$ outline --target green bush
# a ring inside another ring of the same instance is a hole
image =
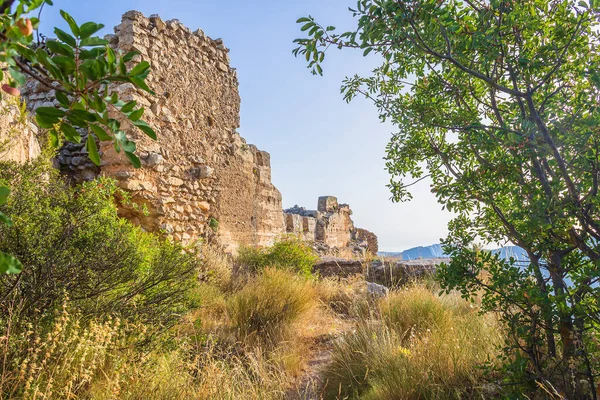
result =
[[[287,271],[267,268],[259,275],[253,278],[239,291],[232,296],[227,304],[227,312],[240,340],[247,342],[255,339],[263,345],[274,344],[285,335],[289,327],[305,313],[315,305],[316,294],[310,282]]]
[[[298,237],[292,235],[288,235],[281,238],[272,246],[268,248],[244,247],[240,248],[237,259],[237,264],[242,266],[252,272],[262,271],[267,266],[276,268],[289,269],[304,276],[308,277],[312,276],[312,269],[318,258],[316,253],[307,242]]]
[[[23,273],[15,276],[0,276],[0,311],[5,315],[12,306],[12,315],[31,316],[51,308],[67,294],[84,317],[112,313],[141,320],[158,326],[172,323],[185,304],[186,293],[191,286],[199,261],[195,254],[187,252],[179,245],[142,231],[118,216],[114,196],[117,189],[113,180],[101,179],[75,187],[69,187],[58,174],[44,162],[40,161],[22,166],[6,164],[0,167],[0,183],[9,184],[13,191],[10,201],[1,209],[14,220],[14,227],[0,226],[0,249],[17,257],[24,265]]]

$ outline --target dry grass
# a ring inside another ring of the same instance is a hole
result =
[[[5,336],[5,353],[10,355],[0,378],[0,397],[26,399],[151,399],[237,399],[260,400],[307,398],[307,393],[324,393],[324,398],[399,399],[468,398],[479,391],[480,374],[477,367],[495,353],[493,347],[500,337],[493,320],[478,315],[477,310],[456,296],[439,297],[422,285],[399,291],[377,301],[367,298],[364,279],[322,280],[307,279],[285,269],[265,268],[260,274],[236,276],[227,257],[211,249],[205,249],[200,281],[188,298],[194,306],[177,327],[149,347],[138,347],[145,336],[146,326],[109,318],[84,322],[65,305],[37,335],[33,329]],[[318,366],[308,362],[316,358],[322,359]]]
[[[417,286],[394,293],[380,302],[379,311],[382,320],[363,320],[359,322],[356,330],[344,336],[335,346],[332,362],[325,373],[328,385],[326,398],[401,399],[439,399],[470,398],[480,391],[478,387],[481,377],[479,366],[488,361],[495,355],[495,345],[500,343],[499,331],[494,321],[483,317],[457,297],[438,297],[426,289]]]
[[[229,299],[227,305],[228,316],[238,337],[242,342],[266,345],[276,343],[286,337],[291,326],[305,313],[316,306],[316,295],[312,283],[303,278],[286,271],[267,268],[258,276],[250,281]]]
[[[121,328],[119,319],[108,318],[103,322],[94,321],[84,325],[77,316],[71,313],[68,307],[68,301],[65,301],[61,311],[56,316],[50,330],[45,334],[36,334],[31,328],[18,337],[8,337],[4,352],[14,356],[11,365],[5,365],[0,383],[0,392],[9,398],[35,399],[76,398],[84,393],[106,362],[111,348],[117,347],[121,340]]]

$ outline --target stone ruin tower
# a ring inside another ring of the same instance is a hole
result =
[[[91,179],[100,174],[117,179],[121,187],[131,192],[132,200],[147,207],[149,216],[130,208],[121,210],[122,215],[151,231],[163,231],[177,240],[187,242],[206,235],[218,224],[219,241],[231,251],[238,244],[269,245],[284,229],[280,192],[271,183],[270,155],[243,140],[236,131],[239,126],[240,99],[236,71],[229,66],[228,50],[219,39],[213,41],[200,30],[193,32],[176,20],[164,22],[156,15],[147,18],[135,10],[123,15],[122,23],[115,28],[115,34],[107,37],[113,47],[124,52],[135,50],[141,54],[136,61],[145,60],[152,64],[148,83],[156,95],[137,90],[129,83],[115,87],[125,101],[135,100],[147,110],[143,117],[155,130],[159,140],[153,141],[130,126],[127,132],[136,143],[143,167],[135,170],[122,154],[116,153],[109,142],[101,144],[102,164],[99,169],[89,161],[81,145],[68,144],[57,158],[62,171],[68,173],[77,181]],[[42,87],[33,82],[23,91],[31,109],[44,104],[51,98]]]

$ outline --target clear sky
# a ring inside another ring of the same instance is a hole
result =
[[[229,49],[232,67],[237,68],[242,99],[240,132],[246,140],[271,153],[273,183],[282,192],[284,208],[297,204],[312,209],[316,208],[318,195],[336,195],[340,202],[350,204],[356,225],[378,234],[381,251],[398,251],[417,246],[437,243],[446,233],[446,224],[450,216],[437,204],[426,183],[413,187],[414,200],[409,203],[394,204],[390,200],[390,193],[386,186],[389,176],[384,167],[385,146],[395,127],[380,123],[373,105],[362,98],[346,105],[339,92],[341,81],[345,76],[368,73],[377,60],[362,57],[361,52],[333,50],[325,64],[325,75],[321,77],[311,75],[302,59],[297,59],[291,54],[294,38],[301,36],[296,19],[309,14],[328,25],[351,29],[354,23],[347,7],[356,5],[354,0],[56,0],[53,7],[44,8],[42,31],[47,33],[52,26],[65,26],[59,15],[60,8],[68,11],[79,24],[90,20],[107,25],[106,33],[110,33],[124,12],[134,9],[147,15],[158,14],[165,20],[176,18],[193,30],[200,28],[214,39],[221,38]]]

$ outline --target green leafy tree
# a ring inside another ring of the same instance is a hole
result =
[[[52,5],[51,0],[5,0],[0,3],[0,62],[6,67],[0,70],[0,80],[5,80],[1,90],[9,95],[16,96],[20,94],[19,87],[24,85],[28,79],[37,81],[54,93],[59,107],[40,107],[36,109],[36,121],[40,127],[47,130],[53,146],[58,148],[64,140],[79,143],[85,138],[85,147],[91,160],[99,166],[100,162],[97,141],[111,141],[118,152],[122,150],[133,165],[140,168],[140,160],[135,154],[136,144],[129,140],[119,121],[116,117],[121,114],[152,139],[156,139],[156,134],[148,124],[141,119],[145,110],[134,101],[126,102],[120,100],[118,93],[108,91],[111,83],[131,83],[136,87],[152,93],[145,81],[151,66],[145,61],[139,63],[133,62],[136,52],[120,54],[112,49],[106,40],[94,35],[105,26],[94,22],[87,22],[80,25],[66,12],[61,10],[62,17],[68,23],[70,33],[55,27],[54,32],[57,38],[42,42],[34,41],[34,31],[39,25],[39,17],[45,4]],[[0,272],[17,273],[22,269],[20,263],[8,254],[0,253]],[[4,203],[9,192],[9,188],[1,187],[0,192],[0,205]],[[0,220],[6,223],[10,221],[0,214]]]
[[[361,0],[351,12],[358,22],[355,30],[341,33],[308,17],[298,20],[307,36],[296,40],[295,55],[304,55],[314,74],[320,74],[328,48],[353,48],[382,60],[370,75],[346,78],[341,91],[348,102],[359,94],[375,102],[382,120],[391,121],[397,128],[387,147],[387,168],[392,177],[389,185],[395,201],[410,200],[410,185],[429,177],[433,191],[442,205],[457,215],[449,224],[450,233],[444,243],[452,260],[441,268],[440,277],[445,290],[459,289],[468,299],[480,294],[485,309],[499,312],[508,329],[503,375],[519,390],[533,390],[540,385],[570,398],[597,398],[598,354],[594,337],[599,331],[600,267],[600,142],[598,102],[600,98],[599,17],[598,1],[540,0]],[[475,241],[485,244],[513,242],[527,251],[530,261],[526,266],[503,260],[473,248]]]

